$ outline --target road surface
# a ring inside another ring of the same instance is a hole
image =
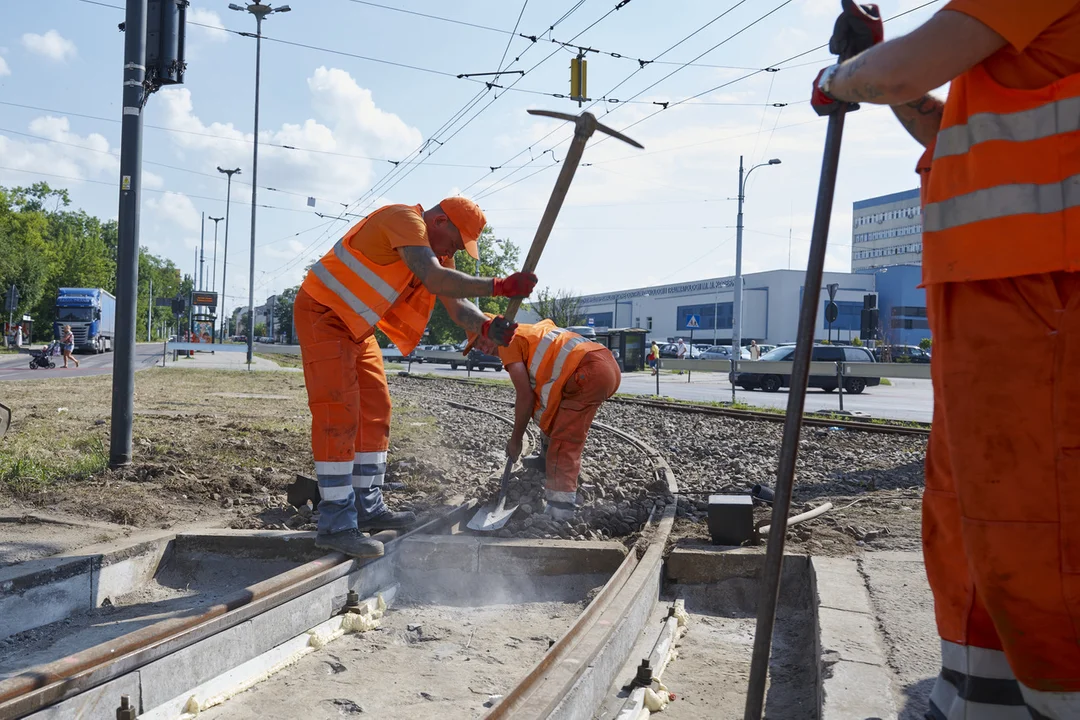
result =
[[[81,365],[78,369],[69,361],[69,369],[62,369],[63,357],[51,358],[56,365],[56,369],[29,369],[30,355],[24,347],[23,352],[17,355],[9,354],[0,354],[0,381],[36,379],[58,377],[84,377],[113,373],[113,352],[98,354],[75,354]],[[137,370],[153,365],[155,361],[160,361],[162,350],[162,343],[142,343],[136,345],[136,354],[135,365]]]

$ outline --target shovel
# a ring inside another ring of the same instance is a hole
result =
[[[469,529],[484,532],[494,531],[500,529],[506,524],[517,509],[517,505],[506,507],[508,483],[514,460],[508,456],[501,480],[501,487],[496,500],[481,508],[473,517],[467,525]]]

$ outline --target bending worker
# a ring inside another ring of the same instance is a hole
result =
[[[889,104],[909,133],[929,150],[918,166],[923,179],[923,278],[934,345],[932,372],[935,407],[927,458],[922,540],[942,649],[942,670],[930,697],[929,719],[1080,718],[1080,375],[1075,370],[1080,364],[1080,3],[1074,0],[1017,3],[1010,0],[954,0],[907,36],[884,42],[877,7],[846,4],[831,45],[836,53],[848,43],[861,54],[818,75],[811,103],[824,115],[840,101]],[[926,93],[951,80],[945,103]],[[1001,357],[1010,357],[1009,372],[1001,373]]]
[[[555,519],[566,520],[572,517],[577,506],[577,484],[582,454],[590,425],[601,404],[615,393],[620,383],[620,370],[612,354],[605,346],[558,327],[549,319],[533,324],[520,324],[508,346],[498,348],[498,354],[513,382],[516,394],[514,430],[506,448],[507,455],[516,461],[522,450],[523,437],[530,418],[534,419],[544,436],[540,454],[523,460],[528,467],[546,467],[546,513]]]
[[[419,343],[438,297],[455,323],[470,333],[481,335],[479,346],[491,352],[510,341],[515,327],[500,317],[488,318],[464,298],[478,296],[528,297],[536,282],[536,275],[516,273],[505,279],[474,277],[454,270],[453,254],[460,249],[477,259],[477,240],[487,222],[479,207],[465,198],[453,197],[426,211],[419,206],[391,205],[379,209],[353,227],[308,273],[294,301],[294,315],[312,418],[312,446],[321,498],[316,546],[362,558],[382,555],[383,545],[359,532],[405,527],[416,520],[412,512],[392,512],[385,506],[381,491],[385,472],[392,407],[380,348],[373,333],[378,326],[405,356]]]

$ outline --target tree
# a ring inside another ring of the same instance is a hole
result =
[[[299,286],[295,286],[284,290],[278,294],[273,312],[274,312],[274,322],[275,328],[279,335],[283,334],[287,336],[287,343],[293,344],[293,336],[292,332],[293,322],[293,309],[296,296],[299,290]]]
[[[854,336],[851,341],[851,344],[856,347],[861,347],[863,344],[861,340],[858,336]]]
[[[582,324],[582,319],[580,298],[571,290],[558,290],[553,293],[546,286],[530,304],[531,309],[542,318],[550,319],[558,326],[563,328]]]
[[[932,347],[932,338],[923,338],[919,343],[919,347],[924,350],[930,350]]]
[[[479,258],[479,275],[483,277],[504,277],[516,271],[520,254],[519,248],[509,240],[495,238],[492,230],[489,226],[484,228],[478,242]],[[437,303],[428,324],[427,342],[433,344],[456,343],[465,339],[466,335],[464,331],[452,322],[442,303]],[[509,298],[480,297],[479,302],[480,311],[496,314],[504,313],[509,303]],[[458,251],[453,258],[456,269],[467,274],[476,274],[477,261],[463,251]]]
[[[256,324],[255,326],[254,337],[262,337],[266,336],[267,332],[267,327],[266,323],[261,322]]]

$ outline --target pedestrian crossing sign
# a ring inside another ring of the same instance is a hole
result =
[[[700,328],[700,317],[697,315],[689,315],[685,325],[689,329],[696,329]]]

